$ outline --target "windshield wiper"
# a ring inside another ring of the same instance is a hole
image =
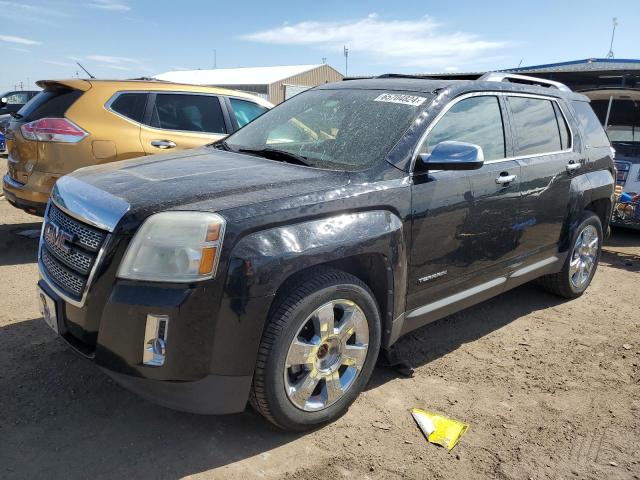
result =
[[[296,164],[306,166],[311,166],[307,161],[307,158],[287,151],[271,148],[256,149],[240,148],[239,152],[251,154],[274,160],[281,160],[287,163]]]
[[[15,119],[19,120],[19,119],[23,118],[23,115],[22,115],[17,112],[10,112],[9,115]]]

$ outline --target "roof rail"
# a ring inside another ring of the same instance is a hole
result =
[[[512,81],[515,83],[523,83],[556,88],[561,91],[569,92],[572,91],[569,87],[562,83],[537,77],[501,72],[487,72],[478,79],[481,81],[493,81],[497,82]]]

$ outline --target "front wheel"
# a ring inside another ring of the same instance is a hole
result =
[[[560,272],[544,276],[540,280],[544,288],[550,292],[566,298],[576,298],[582,295],[591,282],[596,271],[601,253],[603,234],[602,224],[598,216],[591,212],[585,212],[583,219],[576,229],[573,238],[572,246],[565,264]]]
[[[251,403],[260,413],[277,426],[290,430],[304,430],[336,419],[343,414],[366,385],[373,370],[380,346],[381,328],[378,307],[371,290],[356,277],[341,271],[323,268],[311,271],[299,280],[297,287],[284,294],[266,326],[259,350],[251,397]]]

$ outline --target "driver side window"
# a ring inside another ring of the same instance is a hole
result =
[[[502,159],[506,157],[504,129],[500,105],[497,96],[475,96],[460,101],[453,105],[437,123],[428,135],[418,153],[430,153],[437,144],[446,141],[457,141],[475,144],[482,147],[485,161]]]

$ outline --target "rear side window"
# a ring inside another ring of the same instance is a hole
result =
[[[446,141],[458,141],[472,143],[482,147],[485,160],[495,160],[505,158],[505,141],[502,115],[498,99],[494,96],[478,96],[462,100],[452,106],[431,130],[426,141],[421,148],[420,153],[430,153],[437,144]]]
[[[219,99],[215,96],[182,94],[171,94],[157,93],[151,120],[151,127],[173,130],[226,134],[226,129]]]
[[[43,118],[63,118],[65,113],[78,98],[82,95],[82,91],[74,89],[48,89],[39,93],[18,112],[26,122],[36,120]]]
[[[509,97],[509,103],[513,116],[516,131],[518,150],[518,156],[545,154],[563,150],[561,143],[560,133],[552,101],[544,99],[521,97]]]
[[[143,92],[139,92],[135,93],[120,93],[115,100],[111,103],[110,108],[115,112],[137,122],[142,122],[144,115],[148,94]]]
[[[239,128],[242,127],[267,111],[268,109],[253,102],[233,98],[229,98],[231,106]]]
[[[610,145],[609,140],[601,124],[589,103],[580,101],[573,101],[572,104],[577,117],[578,122],[585,136],[585,142],[587,146],[594,147],[602,147]]]

